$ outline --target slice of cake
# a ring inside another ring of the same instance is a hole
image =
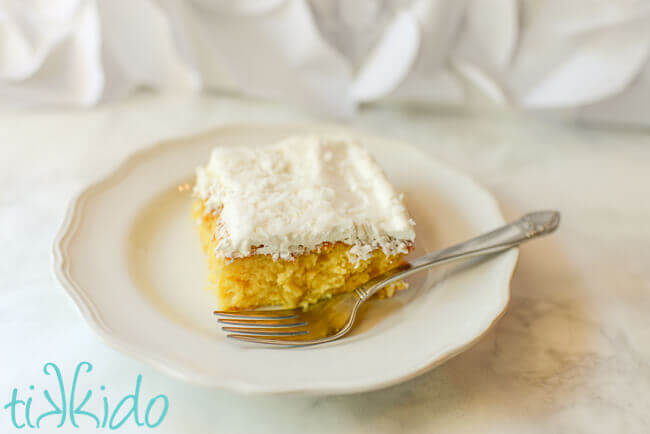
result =
[[[412,248],[415,235],[414,227],[400,196],[392,188],[381,169],[359,144],[348,139],[333,137],[304,136],[290,138],[271,146],[250,148],[240,147],[219,147],[214,150],[207,166],[197,169],[193,215],[199,228],[204,249],[208,257],[212,287],[219,300],[219,308],[225,310],[248,309],[264,306],[303,307],[338,293],[351,291],[371,278],[400,264],[403,258]],[[385,295],[393,295],[394,287]]]

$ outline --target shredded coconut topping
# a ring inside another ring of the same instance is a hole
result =
[[[270,254],[275,259],[286,259],[312,250],[325,242],[342,242],[353,246],[348,255],[353,262],[367,259],[373,250],[381,248],[387,256],[407,252],[415,237],[413,221],[409,217],[401,196],[395,192],[382,171],[365,149],[356,142],[346,138],[336,137],[302,136],[288,138],[274,145],[254,148],[238,147],[219,147],[214,150],[208,165],[197,170],[197,182],[193,193],[205,203],[206,212],[219,213],[220,224],[215,235],[220,241],[215,253],[220,256],[231,258],[245,257],[254,254]]]

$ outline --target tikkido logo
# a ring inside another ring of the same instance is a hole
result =
[[[37,387],[33,384],[29,385],[26,390],[21,390],[17,387],[13,388],[10,399],[6,404],[0,403],[11,424],[15,429],[66,428],[94,428],[116,430],[126,425],[153,428],[158,427],[163,421],[168,411],[169,401],[166,395],[160,394],[154,396],[141,405],[142,374],[137,375],[133,391],[118,400],[109,399],[107,387],[102,384],[96,394],[89,388],[79,386],[81,377],[88,377],[93,370],[91,362],[83,361],[77,365],[67,389],[62,370],[54,363],[46,363],[43,367],[43,372],[55,386]]]

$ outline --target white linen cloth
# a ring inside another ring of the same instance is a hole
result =
[[[650,124],[650,2],[622,0],[521,0],[237,0],[60,0],[56,1],[0,0],[0,104],[4,106],[88,105],[125,95],[136,87],[198,89],[237,92],[296,103],[327,114],[344,117],[352,114],[361,103],[384,99],[431,104],[473,104],[475,89],[497,104],[529,109],[565,109],[561,112],[604,121]]]

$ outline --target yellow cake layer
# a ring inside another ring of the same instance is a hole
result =
[[[316,251],[295,256],[292,260],[274,259],[269,255],[252,255],[247,257],[231,259],[216,257],[215,252],[218,241],[213,235],[216,231],[219,220],[218,214],[205,213],[203,202],[195,199],[193,206],[192,213],[199,229],[204,252],[208,258],[210,273],[210,288],[219,299],[219,308],[225,310],[251,309],[266,306],[282,306],[286,308],[303,307],[307,306],[332,295],[350,291],[374,277],[400,264],[405,255],[401,254],[387,257],[380,248],[375,250],[369,259],[360,261],[356,264],[350,263],[347,253],[352,246],[341,243],[323,245]],[[384,289],[379,296],[392,296],[396,289],[405,288],[404,284],[400,282]]]

